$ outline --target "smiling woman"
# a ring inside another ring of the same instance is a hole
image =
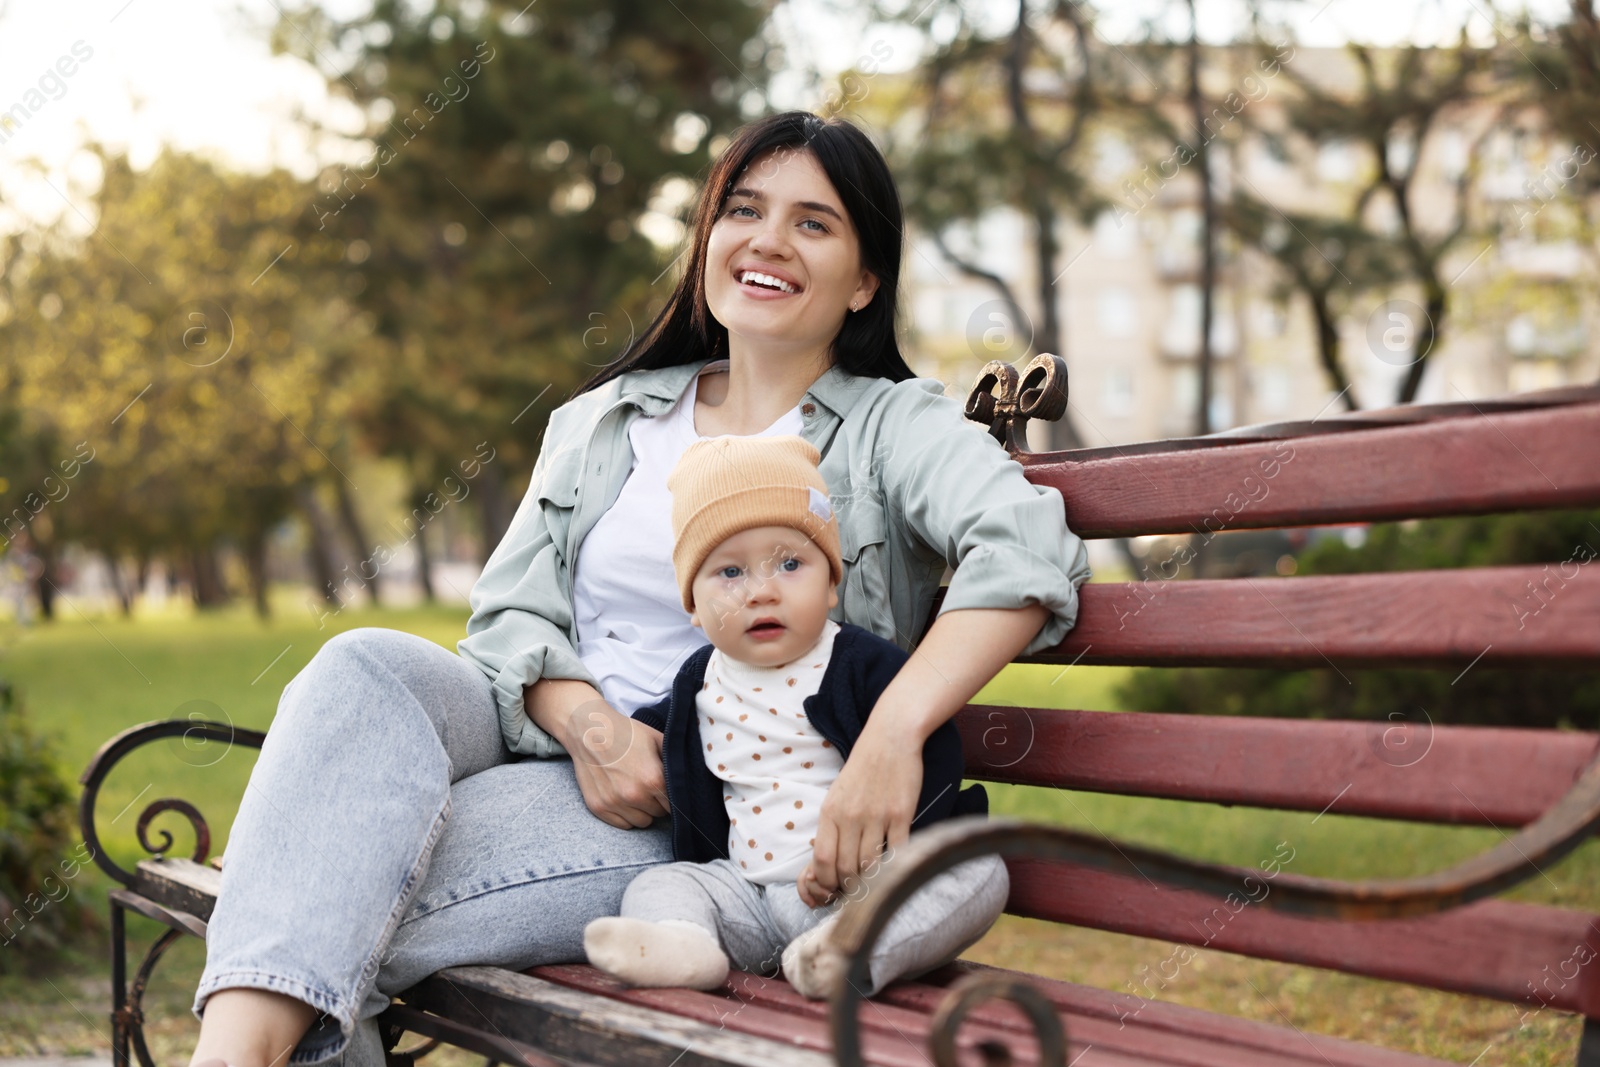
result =
[[[824,898],[908,837],[924,782],[923,761],[910,757],[1014,656],[1058,644],[1077,620],[1077,587],[1089,576],[1085,546],[1064,524],[1060,493],[1031,483],[993,437],[968,421],[940,382],[915,377],[900,355],[894,325],[903,236],[900,201],[882,154],[850,123],[790,111],[744,127],[713,164],[696,209],[682,277],[643,336],[551,414],[523,503],[470,594],[473,611],[457,655],[398,631],[363,627],[333,637],[286,689],[233,827],[196,1003],[204,1018],[195,1060],[264,1067],[295,1047],[294,1063],[381,1064],[375,1017],[393,996],[448,965],[481,964],[515,968],[581,959],[586,924],[616,911],[635,874],[672,859],[661,733],[629,714],[666,696],[680,667],[708,643],[675,577],[668,471],[702,437],[795,434],[814,448],[828,499],[811,504],[837,518],[839,564],[816,608],[907,656],[868,706],[848,709],[861,730],[819,807],[811,874]],[[928,621],[946,567],[955,569],[937,620]]]

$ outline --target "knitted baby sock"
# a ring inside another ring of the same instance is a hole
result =
[[[694,923],[682,920],[666,920],[655,922],[623,917],[606,917],[591,921],[584,931],[584,946],[589,962],[602,971],[634,986],[677,987],[705,990],[717,988],[726,980],[729,963],[716,938],[708,931]]]
[[[796,991],[810,999],[827,999],[843,980],[848,962],[846,957],[828,943],[828,937],[838,918],[835,914],[794,939],[785,949],[782,956],[782,969],[785,978]]]

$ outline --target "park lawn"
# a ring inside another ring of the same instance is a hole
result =
[[[365,624],[408,630],[453,649],[468,615],[464,607],[344,612],[318,621],[294,594],[280,592],[274,619],[264,625],[242,608],[201,619],[184,610],[133,620],[79,617],[69,605],[55,625],[11,634],[0,674],[15,683],[35,722],[55,739],[64,772],[75,778],[99,744],[122,728],[153,719],[194,716],[260,729],[269,725],[281,689],[334,632]],[[1546,1012],[1526,1017],[1510,1005],[1202,951],[1160,995],[1179,1003],[1491,1067],[1500,1064],[1567,1064],[1575,1059],[1577,1021]],[[990,785],[994,812],[1083,828],[1209,860],[1254,866],[1285,842],[1294,850],[1291,871],[1347,878],[1408,875],[1439,868],[1493,844],[1495,832]],[[160,795],[182,795],[206,813],[220,850],[255,756],[251,750],[174,739],[123,761],[101,797],[102,818],[114,856],[127,865],[139,855],[131,825],[138,810]],[[0,1056],[105,1052],[109,988],[97,942],[66,953],[57,967],[25,975],[0,973]],[[1007,917],[967,955],[975,959],[1123,991],[1172,952],[1170,946],[1144,939]],[[979,702],[1117,711],[1114,689],[1125,669],[1012,666],[974,698]],[[187,1055],[195,1028],[187,1007],[203,958],[200,945],[184,938],[159,968],[146,1002],[153,1052],[166,1063]],[[1600,850],[1592,843],[1510,896],[1600,912]],[[82,875],[77,897],[102,915],[108,879],[95,872]],[[171,826],[182,853],[191,843],[180,817],[168,814],[157,826]],[[137,945],[147,943],[157,928],[136,917],[129,922]],[[466,1063],[468,1058],[442,1054],[429,1062]]]

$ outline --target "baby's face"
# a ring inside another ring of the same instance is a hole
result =
[[[802,532],[782,525],[747,529],[725,540],[707,556],[691,584],[695,607],[690,619],[724,655],[753,665],[771,667],[786,665],[809,649],[820,636],[829,611],[838,601],[826,555]]]

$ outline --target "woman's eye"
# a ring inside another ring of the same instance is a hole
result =
[[[809,219],[809,218],[802,221],[802,225],[808,224],[818,227],[814,232],[828,232],[826,226],[815,219]]]
[[[750,212],[753,216],[755,213],[753,208],[749,205],[737,205],[727,210],[727,215],[735,215],[743,211]]]

